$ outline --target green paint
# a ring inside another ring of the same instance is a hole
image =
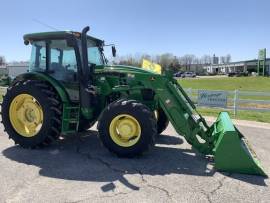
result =
[[[71,91],[79,96],[79,80],[72,85],[68,81],[64,82],[57,81],[48,75],[50,74],[33,72],[21,75],[16,79],[32,79],[48,81],[56,90],[60,97],[63,103],[62,133],[75,133],[78,129],[80,118],[96,121],[105,107],[110,103],[122,98],[136,100],[146,105],[153,111],[158,107],[162,108],[177,132],[181,135],[198,151],[207,155],[214,155],[216,160],[216,168],[224,171],[265,175],[257,159],[252,153],[248,145],[243,142],[243,136],[233,125],[227,113],[221,113],[217,121],[210,127],[204,119],[197,111],[195,106],[180,85],[177,80],[174,79],[170,73],[165,73],[163,76],[141,68],[126,66],[114,66],[98,65],[94,71],[92,85],[94,85],[96,90],[92,96],[95,97],[94,104],[89,108],[80,108],[80,99],[71,102],[75,97],[71,96]],[[25,35],[24,39],[29,41],[34,40],[43,40],[49,37],[56,37],[60,38],[70,34],[78,38],[77,33],[71,32],[51,32],[49,33],[38,33]],[[149,93],[149,95],[144,94],[144,92]]]
[[[81,110],[81,113],[83,116],[84,117],[87,119],[91,119],[93,116],[93,109],[83,108],[79,109]]]
[[[44,73],[36,72],[28,72],[30,73],[25,73],[18,76],[17,76],[13,82],[15,82],[18,80],[40,80],[49,82],[55,89],[58,94],[63,102],[65,103],[69,103],[69,99],[66,91],[64,86],[58,81]]]
[[[244,137],[239,131],[232,123],[227,113],[222,111],[219,116],[216,123],[214,123],[214,136],[216,136],[215,142],[215,146],[213,150],[215,157],[215,168],[219,170],[231,172],[243,173],[248,174],[254,174],[258,175],[267,176],[262,167],[255,153],[251,148],[247,141]]]
[[[70,104],[64,103],[63,106],[62,122],[62,126],[61,130],[62,134],[74,133],[77,132],[79,124],[80,116],[80,109],[79,105]]]

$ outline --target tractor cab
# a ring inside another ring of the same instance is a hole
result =
[[[106,63],[106,59],[103,52],[104,41],[87,35],[86,33],[89,31],[89,27],[85,27],[81,33],[77,32],[67,31],[47,32],[28,34],[24,35],[24,41],[25,45],[32,44],[32,50],[29,68],[29,72],[40,72],[54,79],[59,83],[64,86],[70,100],[75,102],[79,102],[82,108],[90,108],[94,100],[93,95],[95,94],[93,90],[93,76],[95,67],[107,64]],[[114,46],[112,50],[115,50]]]
[[[103,54],[103,49],[104,41],[88,36],[86,36],[86,44],[82,46],[82,34],[77,32],[61,31],[63,32],[54,32],[40,33],[28,34],[24,36],[25,44],[31,43],[32,47],[32,51],[31,55],[29,68],[29,72],[43,72],[50,75],[57,80],[63,82],[75,82],[79,80],[78,72],[87,72],[84,68],[90,71],[91,67],[98,65],[105,65],[105,58]],[[87,61],[87,67],[83,67],[84,63],[83,55],[84,55],[82,47],[87,46]]]

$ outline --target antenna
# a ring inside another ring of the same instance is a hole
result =
[[[32,19],[33,21],[39,24],[49,28],[56,31],[59,31],[59,29],[58,29],[43,22],[37,19]]]

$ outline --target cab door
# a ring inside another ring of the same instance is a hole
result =
[[[77,72],[78,72],[78,66],[76,58],[76,55],[74,47],[69,47],[66,40],[51,40],[49,47],[50,51],[49,50],[50,58],[49,70],[48,72],[51,76],[61,83],[65,88],[69,96],[70,100],[75,101],[79,101],[79,84]]]

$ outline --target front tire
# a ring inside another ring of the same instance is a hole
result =
[[[3,99],[2,108],[2,121],[5,130],[14,143],[26,148],[34,148],[34,147],[47,145],[53,142],[60,136],[62,116],[62,105],[59,97],[52,87],[45,82],[30,80],[25,81],[20,81],[9,87],[6,94]]]
[[[157,127],[157,134],[161,134],[167,127],[169,123],[169,121],[164,111],[160,108],[159,107],[156,111]]]
[[[154,143],[155,136],[157,132],[156,129],[156,121],[154,115],[150,109],[146,106],[136,101],[132,100],[119,100],[108,105],[100,117],[98,124],[99,137],[106,148],[110,151],[116,154],[121,157],[132,157],[140,155],[149,149]]]

